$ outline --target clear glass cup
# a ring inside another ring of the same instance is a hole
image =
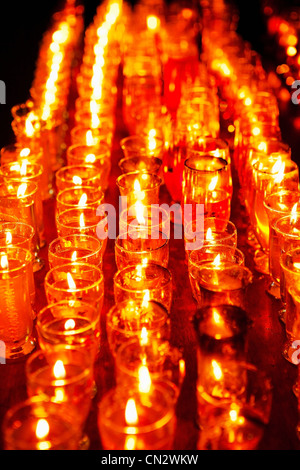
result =
[[[145,293],[149,294],[149,300],[153,300],[163,305],[169,313],[171,310],[173,290],[172,276],[170,271],[166,268],[160,265],[153,263],[142,265],[130,266],[118,271],[114,276],[114,292],[115,302],[118,303],[127,300],[143,300]]]
[[[54,239],[49,245],[48,250],[48,260],[50,269],[60,265],[67,264],[70,262],[76,262],[94,264],[101,268],[103,259],[104,249],[104,245],[103,241],[98,239],[98,238],[83,234],[78,234],[74,235],[71,235]]]
[[[139,229],[137,230],[128,232],[118,236],[115,242],[115,261],[119,270],[131,265],[142,264],[147,261],[149,263],[154,262],[168,268],[169,256],[169,238],[161,231],[156,238],[151,238],[148,229]]]

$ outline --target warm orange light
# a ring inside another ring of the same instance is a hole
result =
[[[72,180],[75,185],[82,185],[82,181],[81,177],[77,176],[73,176]]]
[[[159,20],[155,15],[149,15],[147,18],[147,27],[148,29],[153,31],[156,30],[159,26],[160,21]]]
[[[36,428],[35,433],[37,438],[40,439],[44,439],[49,433],[50,429],[48,421],[45,419],[39,419],[36,425]]]
[[[21,184],[18,188],[17,193],[17,197],[19,198],[24,197],[25,194],[27,189],[27,185],[28,184],[25,183]]]
[[[142,393],[149,393],[150,391],[152,382],[151,379],[148,367],[145,365],[141,365],[143,366],[140,366],[138,371],[139,387],[139,391]]]
[[[1,254],[0,263],[2,269],[8,269],[8,258],[6,254]]]
[[[63,363],[61,360],[57,360],[55,364],[54,363],[53,371],[54,377],[57,379],[64,379],[66,376],[66,371]]]
[[[72,290],[76,289],[76,284],[70,272],[68,272],[67,275],[67,279],[68,285],[70,290]]]
[[[134,426],[138,424],[138,414],[137,412],[135,400],[133,398],[129,398],[131,399],[128,399],[125,409],[125,419],[126,425],[130,426]]]
[[[291,57],[295,56],[297,53],[297,49],[293,46],[289,46],[286,51],[287,55]]]
[[[79,200],[78,205],[80,207],[86,206],[87,200],[88,198],[86,193],[83,193]]]
[[[218,381],[223,377],[223,373],[221,368],[217,361],[213,360],[212,360],[211,364],[212,366],[214,378]]]

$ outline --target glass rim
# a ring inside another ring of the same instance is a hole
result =
[[[288,210],[284,210],[276,209],[268,205],[268,201],[273,198],[280,195],[280,194],[285,195],[295,196],[298,195],[298,201],[300,205],[300,191],[294,191],[287,189],[282,188],[282,189],[273,193],[271,193],[264,198],[263,203],[263,204],[267,210],[274,213],[281,214],[289,213],[292,211]],[[294,204],[298,203],[297,202],[296,200]]]
[[[99,314],[95,306],[92,304],[79,299],[67,299],[47,304],[46,306],[39,310],[38,314],[36,319],[37,327],[41,332],[44,328],[48,328],[48,323],[46,324],[43,323],[42,316],[48,311],[52,313],[51,309],[62,307],[70,307],[76,309],[77,306],[86,310],[90,310],[91,313],[93,313],[93,320],[88,319],[90,324],[86,327],[81,327],[75,330],[73,329],[70,331],[84,331],[89,330],[91,326],[94,326],[98,322],[98,318]],[[74,311],[71,312],[74,313]],[[73,319],[73,315],[72,316]]]
[[[6,195],[1,195],[0,193],[0,199],[21,200],[34,196],[38,191],[38,184],[33,181],[26,181],[18,180],[20,181],[12,180],[5,183],[4,182],[4,186],[7,190],[8,194]],[[26,184],[28,188],[29,185],[29,193],[27,193],[18,197],[17,198],[16,194],[11,194],[11,193],[8,189],[8,186],[15,186],[16,191],[17,193],[17,188],[19,188],[21,184]]]
[[[291,217],[296,216],[297,216],[297,222],[298,222],[300,215],[300,210],[299,212],[281,217],[275,221],[273,228],[281,235],[291,239],[296,239],[300,237],[300,229],[299,231],[299,235],[294,235],[290,233],[285,232],[278,226],[281,224],[289,220],[290,222]],[[290,223],[289,226],[290,227],[291,227]]]
[[[9,268],[0,268],[0,273],[1,275],[7,273],[15,273],[27,267],[31,264],[32,260],[32,255],[30,251],[25,248],[19,246],[11,245],[6,245],[4,246],[0,246],[0,256],[8,253],[5,253],[6,249],[8,251],[12,251],[16,252],[17,251],[19,255],[22,253],[25,255],[25,259],[22,260],[22,264],[21,265],[14,268],[10,268],[8,264],[8,267]],[[9,256],[8,258],[8,262],[9,264]],[[18,257],[19,262],[20,260],[18,255]]]
[[[116,432],[122,434],[129,435],[142,434],[146,434],[154,431],[161,428],[171,421],[175,414],[174,403],[170,400],[171,407],[166,410],[166,414],[159,419],[152,423],[146,425],[138,426],[132,426],[128,425],[120,426],[112,422],[106,415],[105,410],[110,408],[107,402],[113,398],[116,389],[114,388],[106,392],[106,393],[101,400],[98,405],[98,412],[101,418],[101,424],[107,427],[111,428]],[[163,387],[155,383],[155,389],[160,391],[162,397],[166,397],[165,391]],[[129,392],[128,397],[136,396]],[[167,382],[166,380],[161,382]],[[134,433],[133,430],[137,430]],[[167,403],[169,401],[166,399]],[[132,388],[129,389],[132,391]]]
[[[207,244],[209,245],[203,245],[200,249],[190,250],[188,254],[188,259],[189,263],[191,263],[196,266],[198,266],[197,262],[192,259],[195,253],[199,252],[205,249],[209,249],[213,248],[220,249],[233,252],[233,256],[234,258],[237,253],[244,264],[245,260],[245,256],[243,252],[238,248],[234,246],[230,245],[220,244],[215,244],[211,245]],[[213,261],[208,260],[204,260],[201,264],[207,263],[211,263]],[[227,262],[227,260],[226,259],[222,260],[221,258],[221,262]],[[234,262],[231,263],[235,264],[239,264],[240,263]],[[216,256],[219,254],[217,251]]]
[[[69,294],[77,293],[83,290],[91,290],[96,286],[104,282],[104,275],[102,271],[98,266],[87,263],[68,263],[57,266],[55,266],[48,271],[45,276],[44,281],[45,286],[50,287],[53,291],[66,292],[71,293]],[[93,281],[87,286],[83,288],[77,288],[73,289],[67,288],[57,287],[50,282],[49,279],[56,270],[57,273],[60,269],[62,271],[67,268],[70,268],[70,270],[64,273],[70,272],[72,275],[72,268],[76,267],[80,267],[89,268],[94,271],[98,273],[99,277],[97,280]]]
[[[52,447],[54,447],[65,440],[69,436],[77,435],[79,430],[77,426],[74,427],[73,413],[66,414],[66,409],[67,408],[63,407],[64,412],[60,412],[61,408],[60,404],[53,399],[45,395],[36,395],[28,398],[14,405],[6,412],[3,423],[3,427],[8,430],[8,424],[14,417],[17,413],[29,408],[32,409],[41,409],[45,410],[45,417],[43,412],[41,417],[46,418],[49,416],[49,412],[48,408],[55,409],[55,413],[51,412],[51,416],[58,413],[60,417],[62,417],[63,421],[69,424],[62,436],[60,433],[59,438],[51,439]],[[11,440],[11,434],[6,431],[6,435],[9,443]],[[21,444],[26,442],[26,440],[17,440]]]
[[[81,185],[77,186],[71,186],[67,187],[64,189],[59,191],[56,196],[56,202],[68,208],[76,208],[77,205],[78,209],[84,208],[90,208],[87,206],[93,206],[94,204],[103,202],[105,195],[104,196],[104,191],[101,189],[96,188],[92,186],[84,185]],[[94,200],[89,202],[89,201],[82,207],[78,207],[78,205],[70,203],[66,203],[68,202],[62,200],[65,195],[77,191],[81,191],[82,189],[82,193],[83,195],[86,191],[94,195],[98,193],[99,193],[99,196]],[[67,210],[69,209],[64,209]]]
[[[64,166],[57,171],[56,173],[56,177],[57,179],[61,179],[61,181],[68,181],[66,182],[72,181],[65,178],[63,178],[62,175],[68,174],[68,171],[78,169],[83,171],[90,170],[95,174],[86,178],[90,180],[90,179],[95,177],[99,177],[98,169],[95,166],[87,164],[77,164],[75,165],[68,165]],[[72,175],[74,176],[78,176],[82,177],[79,175]],[[73,185],[76,186],[76,184]]]
[[[122,184],[123,180],[136,176],[136,177],[141,176],[141,179],[143,179],[142,175],[146,175],[154,180],[154,186],[149,188],[141,188],[141,192],[145,192],[150,191],[156,189],[162,185],[162,180],[160,176],[159,177],[156,173],[152,173],[147,171],[144,172],[135,171],[122,174],[117,178],[116,183],[119,188],[119,189],[123,190],[130,189],[124,184]]]
[[[184,167],[190,171],[205,173],[209,174],[214,173],[218,173],[227,169],[229,164],[228,163],[225,159],[221,157],[213,156],[206,154],[206,151],[202,152],[203,151],[191,150],[196,153],[198,152],[198,155],[202,158],[208,158],[215,161],[218,160],[224,164],[219,168],[214,169],[210,170],[204,169],[198,169],[192,166],[191,165],[190,161],[194,159],[197,159],[197,155],[193,156],[189,156],[185,161],[184,163]]]
[[[86,350],[80,349],[72,345],[68,345],[67,349],[62,345],[56,345],[54,349],[47,353],[40,349],[33,352],[28,358],[25,364],[25,372],[29,380],[30,380],[31,373],[29,369],[34,360],[40,356],[41,356],[47,361],[48,356],[55,355],[56,357],[56,352],[55,348],[61,347],[61,349],[67,352],[74,352],[79,355],[87,357]],[[92,372],[91,368],[85,363],[83,370],[80,371],[76,376],[72,376],[68,378],[58,379],[54,377],[49,381],[47,377],[45,380],[38,380],[36,378],[33,380],[39,384],[47,384],[51,386],[62,387],[71,385],[88,377],[91,376]],[[64,384],[60,385],[63,380]]]
[[[115,249],[117,249],[124,252],[138,254],[149,254],[157,251],[163,248],[169,244],[169,239],[167,235],[163,232],[161,231],[157,232],[164,237],[161,238],[165,237],[165,240],[162,239],[162,244],[155,248],[150,250],[134,251],[125,248],[120,244],[120,240],[125,240],[127,239],[122,236],[125,235],[130,235],[131,232],[127,231],[123,233],[118,235],[115,242]],[[136,232],[144,231],[142,230],[144,229],[140,230],[136,229]],[[160,238],[155,239],[160,241]],[[147,231],[149,235],[149,230],[147,230]]]
[[[90,258],[102,252],[103,245],[104,241],[99,239],[98,237],[94,237],[88,234],[80,233],[76,233],[67,235],[63,236],[60,236],[54,239],[50,242],[48,247],[48,251],[51,256],[55,258],[62,258],[59,256],[60,252],[56,252],[52,251],[53,247],[60,244],[63,240],[67,240],[68,238],[78,240],[83,237],[86,239],[88,243],[92,243],[97,243],[97,248],[93,249],[91,253],[86,255],[81,258],[76,258],[76,260]],[[75,251],[83,246],[74,244],[76,245],[69,246]],[[0,231],[1,229],[1,222],[0,224]],[[92,246],[89,244],[89,248]],[[67,259],[66,257],[62,259]],[[67,264],[69,263],[64,263]]]
[[[113,279],[114,285],[123,291],[134,293],[143,292],[146,288],[142,288],[136,289],[131,287],[123,286],[119,279],[127,271],[131,271],[136,270],[137,266],[141,266],[141,269],[144,270],[153,266],[166,274],[168,277],[163,284],[160,284],[160,286],[149,289],[151,292],[155,291],[159,291],[169,285],[173,280],[172,274],[168,268],[154,262],[144,265],[140,265],[136,264],[127,266],[118,270],[114,275]]]

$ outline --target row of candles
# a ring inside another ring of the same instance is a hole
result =
[[[254,249],[257,269],[271,276],[270,294],[281,297],[288,341],[297,337],[297,281],[299,275],[297,213],[299,174],[288,146],[281,141],[276,99],[266,87],[265,74],[258,56],[235,32],[231,12],[222,2],[215,2],[213,9],[203,5],[203,50],[200,62],[188,27],[195,18],[193,9],[179,8],[170,27],[142,1],[134,13],[123,2],[109,1],[100,4],[92,24],[85,30],[83,55],[76,81],[78,94],[65,164],[61,158],[64,145],[72,62],[82,28],[81,10],[69,1],[64,14],[59,14],[42,50],[32,91],[33,100],[13,109],[13,128],[18,142],[1,150],[1,230],[3,243],[0,256],[2,298],[1,329],[8,359],[30,354],[26,364],[27,389],[30,399],[9,410],[3,426],[7,448],[62,449],[88,448],[84,427],[96,389],[94,370],[101,337],[101,314],[104,297],[103,259],[107,239],[99,237],[99,223],[103,234],[107,229],[108,218],[96,211],[104,201],[110,173],[117,99],[117,79],[121,56],[124,68],[123,115],[131,135],[120,142],[124,157],[119,163],[122,175],[116,180],[120,195],[127,198],[127,206],[121,210],[118,236],[115,242],[115,259],[118,270],[114,277],[115,304],[105,317],[107,339],[115,360],[117,386],[102,398],[99,404],[98,427],[104,449],[172,449],[175,428],[176,404],[185,374],[185,362],[182,353],[170,343],[173,279],[168,267],[171,213],[159,206],[161,184],[165,183],[175,203],[181,203],[186,257],[191,287],[198,309],[194,324],[199,344],[197,395],[201,428],[198,448],[256,448],[270,415],[271,389],[268,379],[251,364],[245,364],[247,337],[247,289],[252,281],[252,273],[245,265],[245,255],[237,248],[238,234],[230,216],[233,187],[233,169],[237,170],[240,198],[245,210],[245,224],[251,224],[247,240]],[[54,194],[56,199],[55,223],[58,235],[48,246],[49,269],[44,282],[47,306],[34,312],[35,295],[34,272],[44,267],[39,248],[45,245],[42,202]],[[172,55],[172,43],[179,30],[181,34],[175,59]],[[164,71],[165,102],[161,102],[162,82],[157,61]],[[220,122],[226,123],[228,142],[220,138]],[[38,334],[38,351],[32,334],[34,321]],[[199,205],[204,208],[204,218],[195,219]],[[133,41],[138,32],[141,39],[139,46]],[[176,228],[178,212],[171,218]],[[178,102],[174,120],[174,100]]]

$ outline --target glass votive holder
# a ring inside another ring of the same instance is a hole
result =
[[[104,194],[102,190],[92,186],[73,186],[75,187],[70,187],[58,192],[56,196],[56,214],[60,213],[66,210],[75,208],[79,209],[84,208],[89,208],[95,211],[104,200]]]
[[[76,426],[74,419],[74,412],[60,403],[48,399],[44,396],[34,396],[16,405],[9,409],[5,416],[3,424],[3,432],[5,444],[5,449],[10,450],[79,450],[78,446],[80,438],[80,428]]]
[[[34,253],[35,251],[34,267],[34,271],[40,270],[44,265],[44,260],[40,258],[39,252],[41,247],[45,245],[43,218],[43,210],[40,199],[38,197],[38,189],[36,183],[32,182],[10,182],[9,184],[0,184],[0,211],[9,215],[12,213],[17,217],[19,221],[30,225],[34,228],[35,234],[34,240],[35,244]]]
[[[296,339],[296,327],[299,320],[298,307],[299,291],[298,287],[300,278],[300,245],[299,243],[298,248],[292,247],[281,253],[280,257],[281,273],[280,288],[282,296],[282,302],[284,306],[284,321],[285,325],[286,341],[283,348],[283,357],[290,362],[292,362],[292,353],[296,351],[292,344]]]
[[[34,254],[34,237],[35,235],[33,227],[27,224],[20,222],[7,222],[1,223],[0,221],[0,247],[10,247],[14,246],[17,247],[22,248],[28,251],[32,254],[32,263],[30,267],[29,278],[30,292],[31,302],[34,309],[35,302],[35,283],[33,274]]]
[[[273,160],[269,158],[263,161],[259,161],[253,165],[253,193],[252,200],[253,202],[251,211],[253,214],[251,218],[252,224],[257,238],[264,253],[267,253],[268,257],[269,247],[269,221],[264,204],[264,200],[268,194],[282,188],[298,191],[299,189],[299,173],[298,168],[295,162],[289,161]]]
[[[37,317],[36,326],[40,348],[46,353],[51,352],[54,347],[59,346],[64,346],[66,347],[73,346],[77,349],[82,349],[90,354],[93,361],[99,349],[100,343],[100,316],[98,310],[92,305],[79,300],[63,300],[58,302],[48,305],[39,311]]]
[[[247,334],[250,323],[247,313],[239,307],[232,305],[220,305],[216,306],[209,306],[198,308],[192,320],[197,340],[197,359],[199,369],[205,361],[224,359],[225,357],[236,360],[245,360],[247,352]]]
[[[233,222],[226,220],[212,217],[206,219],[201,223],[197,222],[197,220],[192,220],[184,225],[184,239],[186,252],[199,249],[204,245],[227,245],[236,248],[237,246],[237,230],[235,225]]]
[[[73,262],[86,263],[98,266],[100,268],[102,267],[102,263],[104,251],[104,245],[103,241],[98,239],[98,238],[83,234],[76,234],[63,237],[59,237],[55,239],[49,244],[48,253],[48,260],[50,269],[54,268],[54,267]]]
[[[10,214],[2,213],[0,211],[0,223],[13,222],[17,222],[20,220],[15,216]]]
[[[0,338],[5,345],[5,353],[7,359],[15,359],[28,354],[35,348],[35,341],[33,335],[33,321],[34,315],[32,307],[32,300],[34,285],[33,281],[32,254],[27,250],[23,248],[12,246],[0,247],[0,278],[1,306],[0,329],[1,333]]]
[[[140,155],[124,158],[119,161],[118,165],[122,173],[143,172],[155,174],[159,175],[161,171],[162,164],[162,160],[157,157],[152,157]]]
[[[168,211],[158,205],[154,204],[146,206],[139,202],[137,202],[128,208],[122,210],[119,219],[119,233],[122,234],[128,232],[134,232],[139,229],[143,229],[148,230],[151,237],[155,237],[159,236],[159,232],[164,232],[169,238],[170,234],[170,215]]]
[[[103,190],[107,190],[108,184],[109,176],[111,168],[111,153],[110,148],[105,142],[101,142],[98,146],[95,147],[86,145],[78,145],[80,144],[69,146],[67,149],[67,153],[66,157],[68,166],[86,165],[95,166],[98,170],[98,172],[101,176],[101,183]]]
[[[287,215],[297,208],[300,198],[300,192],[282,189],[282,190],[270,194],[264,199],[263,203],[268,217],[269,225],[269,272],[272,279],[268,289],[268,293],[278,299],[281,299],[280,290],[280,254],[281,252],[279,240],[274,229],[274,225],[278,219]]]
[[[46,296],[48,304],[55,303],[64,300],[80,300],[92,305],[101,313],[104,299],[104,277],[101,269],[97,266],[85,263],[71,263],[54,267],[47,272],[44,282]]]
[[[247,311],[247,290],[252,281],[253,277],[251,272],[247,267],[236,264],[229,264],[225,261],[216,260],[210,263],[205,263],[197,265],[193,263],[189,263],[189,277],[193,295],[199,306],[200,307],[220,305],[234,305]]]
[[[261,440],[270,418],[272,403],[272,385],[268,375],[251,364],[231,360],[227,361],[212,361],[202,365],[197,384],[198,410],[201,426],[197,449],[202,450],[256,450]]]
[[[181,388],[185,375],[185,362],[182,351],[169,343],[171,342],[152,338],[151,342],[141,346],[139,339],[133,338],[121,345],[117,352],[115,359],[115,372],[117,385],[121,386],[127,383],[138,385],[141,391],[153,383],[162,383],[166,381],[170,383],[173,387],[174,393],[174,399],[177,400],[180,393]]]
[[[39,194],[42,199],[45,199],[42,176],[43,174],[43,166],[38,163],[34,163],[24,159],[21,163],[17,161],[0,166],[0,173],[3,178],[5,183],[7,184],[12,181],[20,182],[19,181],[25,182],[31,181],[37,184]],[[45,191],[48,193],[48,186]]]
[[[77,125],[71,129],[70,136],[72,145],[89,145],[94,147],[104,142],[110,146],[112,145],[113,129],[109,126],[105,126],[98,128],[92,128],[88,126],[82,125]]]
[[[163,161],[164,148],[164,144],[163,140],[158,137],[150,135],[150,136],[131,135],[122,139],[120,142],[120,145],[123,152],[125,158],[134,157],[142,155],[142,156],[155,157]]]
[[[159,193],[162,182],[161,178],[156,174],[149,173],[145,172],[135,172],[123,174],[118,177],[116,182],[120,192],[121,197],[126,197],[127,207],[133,206],[136,202],[140,202],[145,205],[159,204]]]
[[[193,265],[198,266],[205,263],[213,263],[213,261],[216,265],[219,261],[223,263],[228,265],[232,264],[245,265],[245,258],[244,253],[240,250],[229,245],[205,245],[201,248],[194,250],[190,251],[188,255],[188,263],[191,264],[191,270]]]
[[[98,229],[100,225],[105,233],[107,226],[107,221],[105,216],[98,216],[95,209],[87,208],[73,209],[69,209],[57,214],[56,219],[56,224],[57,232],[59,237],[63,237],[71,235],[82,234],[88,235],[94,237],[98,237]],[[107,239],[103,237],[101,239],[105,244],[105,248]]]
[[[115,242],[115,259],[118,270],[120,270],[130,265],[144,264],[154,262],[167,268],[169,260],[169,238],[161,231],[156,238],[150,238],[150,232],[146,229],[136,229],[138,230],[124,233],[118,236]]]
[[[207,192],[210,192],[221,189],[227,192],[229,199],[231,194],[231,175],[229,166],[227,161],[221,158],[214,157],[191,150],[188,154],[184,164],[183,181],[183,202],[186,204],[194,202],[204,203]]]
[[[65,166],[60,169],[56,172],[56,184],[57,192],[63,191],[65,189],[70,188],[76,186],[92,186],[97,189],[101,189],[101,174],[98,169],[94,166],[85,164],[86,165],[79,165]]]
[[[90,354],[82,349],[71,346],[65,347],[57,346],[48,351],[37,350],[29,357],[25,365],[26,383],[27,392],[29,397],[39,396],[43,395],[64,406],[65,404],[74,410],[75,426],[81,429],[81,446],[84,440],[89,440],[83,433],[83,428],[91,407],[93,385],[94,383],[94,369]]]
[[[126,387],[116,387],[103,396],[99,404],[98,413],[98,427],[101,441],[104,449],[115,450],[172,450],[176,423],[174,399],[167,394],[165,388],[162,388],[158,385],[152,386],[150,392],[146,393],[140,393],[138,389],[129,385]]]
[[[299,213],[291,211],[291,213],[282,217],[276,220],[273,226],[275,236],[277,239],[280,251],[280,292],[281,300],[284,306],[285,306],[285,283],[284,279],[283,266],[281,258],[288,250],[299,247],[300,245],[300,228]],[[285,307],[279,312],[279,318],[285,323]]]
[[[168,269],[160,265],[153,263],[143,265],[129,266],[118,271],[114,276],[114,296],[116,304],[127,300],[143,300],[146,293],[149,300],[153,300],[163,305],[170,314],[171,309],[173,289],[172,276]]]
[[[114,305],[109,311],[106,318],[106,327],[108,342],[112,355],[115,357],[120,346],[125,342],[133,338],[138,339],[142,345],[146,344],[153,339],[169,340],[170,336],[170,322],[169,313],[163,305],[148,299],[147,292],[142,300],[138,299],[134,300],[125,300]]]

